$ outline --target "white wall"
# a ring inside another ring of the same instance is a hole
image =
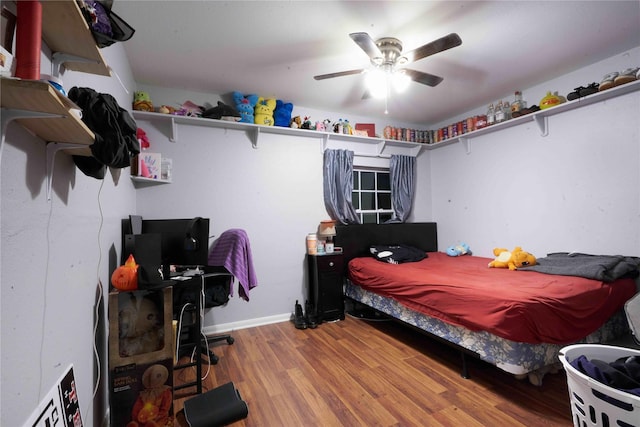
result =
[[[626,95],[549,117],[549,135],[543,138],[534,122],[513,127],[471,139],[471,153],[467,154],[461,143],[430,151],[430,177],[433,194],[432,217],[438,224],[441,250],[460,241],[467,242],[476,255],[493,257],[492,250],[495,246],[511,248],[518,245],[538,256],[557,251],[575,251],[598,254],[640,255],[640,92]],[[560,89],[562,95],[576,87],[598,80],[607,72],[640,64],[640,47],[538,87],[525,90],[531,105],[544,95],[544,91]]]
[[[73,364],[83,421],[88,426],[102,424],[107,405],[105,370],[106,366],[105,304],[99,307],[100,324],[96,341],[102,362],[97,366],[93,353],[93,335],[94,315],[100,280],[105,297],[109,284],[110,273],[115,266],[115,247],[120,248],[120,219],[135,210],[135,192],[125,169],[117,184],[110,174],[102,181],[87,177],[75,167],[70,156],[60,152],[56,158],[51,202],[46,199],[45,143],[30,134],[18,124],[12,123],[7,128],[5,144],[2,148],[0,184],[2,202],[0,212],[1,244],[1,403],[0,426],[21,426],[69,364]],[[81,73],[67,72],[62,75],[65,87],[82,86],[113,94],[121,106],[128,108],[132,99],[115,77],[103,77]],[[122,46],[115,45],[102,51],[107,63],[116,70],[125,84],[133,88],[133,80]],[[102,383],[94,401],[92,397],[99,366]],[[51,73],[46,51],[41,66],[41,73]]]

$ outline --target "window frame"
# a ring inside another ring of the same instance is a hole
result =
[[[391,197],[390,178],[390,169],[387,167],[353,166],[353,179],[352,202],[355,210],[362,224],[363,223],[375,223],[380,224],[392,218],[394,214]],[[362,173],[374,173],[374,189],[362,189]],[[373,194],[374,209],[362,209],[363,194]],[[378,175],[385,175],[389,188],[378,188],[380,180]],[[378,207],[381,199],[380,194],[384,197],[388,197],[389,209]]]

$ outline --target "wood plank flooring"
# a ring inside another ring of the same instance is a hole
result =
[[[525,380],[520,381],[498,369],[476,359],[469,358],[470,380],[460,376],[461,359],[458,352],[409,328],[392,321],[372,322],[347,317],[344,321],[324,323],[315,329],[297,330],[291,322],[286,322],[234,331],[235,344],[217,343],[211,347],[220,358],[218,365],[212,365],[203,386],[205,391],[232,380],[249,406],[249,416],[233,425],[237,427],[268,426],[544,426],[572,426],[565,372],[547,374],[541,387],[535,387]],[[177,385],[192,380],[196,369],[176,372],[174,380]],[[178,391],[174,405],[175,413],[181,410],[190,390]]]

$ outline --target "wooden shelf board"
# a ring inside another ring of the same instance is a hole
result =
[[[80,9],[75,0],[66,0],[64,1],[42,1],[42,36],[46,44],[53,51],[73,55],[93,61],[92,63],[76,62],[65,62],[64,67],[70,70],[107,76],[111,74]]]
[[[16,121],[39,137],[48,142],[69,143],[80,144],[89,146],[94,143],[95,137],[93,133],[80,118],[69,110],[73,108],[79,108],[75,104],[56,90],[50,84],[36,80],[28,80],[1,78],[1,104],[3,108],[46,113],[60,115],[60,118],[40,118],[18,119]],[[73,154],[91,155],[90,150],[72,150]]]

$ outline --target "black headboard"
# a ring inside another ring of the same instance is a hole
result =
[[[345,258],[345,266],[352,258],[360,256],[370,256],[369,247],[373,245],[398,244],[406,244],[423,250],[427,252],[436,252],[438,248],[436,223],[432,222],[423,223],[368,224],[350,225],[336,225],[335,246],[342,247]]]

